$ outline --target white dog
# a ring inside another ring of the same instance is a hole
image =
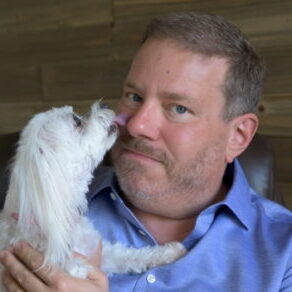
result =
[[[94,103],[88,116],[80,117],[73,112],[72,107],[66,106],[35,115],[22,132],[12,167],[10,183],[3,211],[0,215],[0,250],[21,240],[27,241],[44,254],[44,265],[60,267],[73,276],[85,278],[91,268],[72,256],[72,252],[76,251],[88,257],[96,247],[99,240],[102,240],[102,270],[108,274],[117,273],[140,273],[155,266],[169,263],[181,257],[185,252],[183,245],[175,242],[160,246],[146,247],[138,249],[125,247],[118,243],[111,243],[102,239],[98,232],[84,215],[87,209],[86,195],[93,171],[102,160],[107,150],[111,148],[118,135],[118,128],[114,120],[114,111],[100,107],[99,103]],[[11,217],[13,213],[18,213],[18,221]]]

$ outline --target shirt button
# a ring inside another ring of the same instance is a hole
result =
[[[155,275],[151,274],[148,274],[150,275],[147,275],[147,279],[148,283],[153,284],[156,280],[156,279]]]
[[[111,191],[110,196],[112,199],[112,200],[116,200],[116,197],[114,193],[112,192]]]
[[[138,231],[141,235],[145,236],[146,234],[143,230],[139,229]]]

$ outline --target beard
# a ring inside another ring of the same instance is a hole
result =
[[[170,202],[180,204],[184,201],[186,205],[193,205],[196,201],[200,202],[204,197],[206,191],[210,190],[210,170],[217,162],[222,163],[223,159],[222,150],[222,140],[219,138],[207,147],[202,148],[202,150],[196,153],[184,165],[180,165],[165,151],[160,149],[156,149],[143,139],[126,136],[121,136],[112,151],[112,158],[116,171],[119,184],[126,200],[134,205],[146,205],[151,201],[155,201],[157,205],[163,202]],[[123,155],[124,149],[132,150],[145,155],[155,160],[160,164],[158,172],[154,169],[150,170],[149,165],[145,165],[136,160],[128,159],[127,155]]]

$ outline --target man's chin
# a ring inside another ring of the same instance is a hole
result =
[[[125,155],[120,155],[122,156],[117,157],[113,160],[113,164],[116,172],[118,176],[119,180],[133,181],[128,183],[139,184],[143,181],[148,184],[152,184],[155,181],[162,179],[165,174],[165,170],[164,170],[163,166],[159,165],[158,164],[154,167],[148,164],[138,160],[129,158]]]

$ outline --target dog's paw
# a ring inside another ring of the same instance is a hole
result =
[[[171,262],[175,261],[185,255],[186,251],[184,245],[179,242],[171,242],[164,245],[160,246],[161,251],[161,255],[164,260],[165,260],[165,264],[171,263]]]
[[[69,260],[68,260],[65,267],[65,271],[70,275],[77,278],[81,278],[83,279],[87,278],[88,275],[92,269],[92,268],[90,265],[86,264],[84,260],[81,258],[73,258]]]

